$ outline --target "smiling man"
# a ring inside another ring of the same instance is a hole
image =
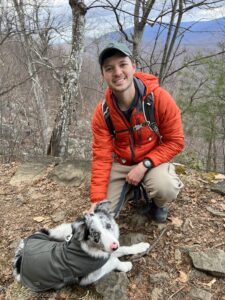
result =
[[[168,204],[176,198],[183,185],[179,178],[171,161],[184,148],[184,137],[181,119],[180,111],[170,94],[159,86],[157,78],[150,74],[138,72],[132,58],[132,54],[126,45],[116,42],[112,42],[103,49],[99,56],[99,62],[103,77],[108,86],[104,98],[98,105],[94,113],[92,122],[93,140],[93,153],[91,187],[91,206],[90,211],[94,210],[97,202],[107,199],[111,201],[111,209],[116,210],[125,181],[129,184],[125,197],[132,198],[133,188],[142,182],[153,203],[151,210],[151,215],[156,222],[165,222],[168,214]],[[153,108],[147,105],[147,109],[154,109],[154,123],[158,124],[153,128],[147,118],[148,113],[144,108],[150,96]],[[110,123],[113,130],[113,135],[107,123],[106,114],[110,119]]]

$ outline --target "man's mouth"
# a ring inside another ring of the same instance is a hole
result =
[[[117,85],[120,85],[124,83],[125,78],[118,78],[120,79],[113,80],[113,83]]]

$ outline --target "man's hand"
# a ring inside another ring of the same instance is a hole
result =
[[[97,204],[98,203],[91,203],[91,207],[90,208],[87,212],[87,213],[91,214],[89,213],[94,213],[95,208]]]
[[[126,177],[126,181],[130,184],[136,186],[140,183],[148,169],[144,166],[142,162],[140,162],[137,166],[130,171]]]

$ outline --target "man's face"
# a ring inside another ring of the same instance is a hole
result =
[[[117,93],[122,93],[128,90],[133,84],[133,75],[136,69],[135,64],[133,64],[129,57],[123,55],[119,53],[116,54],[106,59],[105,59],[102,66],[102,74],[106,82],[113,92]]]

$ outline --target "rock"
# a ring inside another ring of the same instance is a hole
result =
[[[9,248],[9,249],[14,250],[19,246],[21,240],[22,239],[18,237],[16,238],[14,239],[16,240],[12,240],[14,241],[10,243]]]
[[[72,161],[67,161],[63,162],[57,166],[49,173],[48,177],[57,182],[63,184],[71,186],[79,187],[81,184],[85,179],[90,171],[91,167],[91,163],[89,161],[85,161],[71,160]]]
[[[168,273],[164,272],[159,272],[161,273],[151,274],[149,277],[150,282],[153,283],[162,283],[169,280],[169,276]]]
[[[189,293],[189,297],[190,295],[191,299],[196,300],[211,300],[212,298],[212,294],[209,292],[205,290],[198,288],[192,288]]]
[[[146,222],[149,222],[149,218],[147,216],[139,214],[137,214],[137,213],[133,215],[130,221],[131,226],[137,229],[141,228],[141,227],[143,228],[145,226]]]
[[[190,219],[189,218],[185,219],[185,220],[182,226],[182,231],[183,233],[187,233],[191,227],[192,225],[192,223]]]
[[[181,251],[179,249],[175,249],[174,254],[175,259],[177,263],[181,263],[182,258]]]
[[[225,213],[219,211],[214,209],[213,208],[208,206],[207,208],[206,206],[206,210],[213,214],[214,216],[225,217]]]
[[[147,236],[143,234],[139,233],[129,233],[125,235],[121,235],[120,238],[120,244],[123,245],[129,246],[134,244],[142,242],[146,242],[147,240]]]
[[[26,202],[26,200],[23,195],[19,194],[18,194],[16,198],[16,205],[19,207],[25,204]]]
[[[213,249],[208,249],[204,251],[194,252],[189,251],[189,254],[191,258],[195,268],[208,272],[213,275],[216,276],[221,277],[225,277],[225,252],[219,249],[215,249],[211,248]]]
[[[65,220],[65,218],[66,212],[61,210],[59,211],[58,211],[54,214],[52,216],[53,221],[57,223],[58,222],[64,222]]]
[[[216,184],[211,185],[211,191],[213,191],[223,195],[225,195],[225,180],[222,181],[218,183],[214,183]]]
[[[209,281],[211,277],[212,278],[214,277],[212,277],[209,275],[208,275],[205,273],[196,269],[192,269],[189,274],[189,280],[199,279]]]
[[[10,183],[10,184],[14,186],[18,186],[22,183],[29,184],[33,182],[36,179],[43,176],[45,173],[48,167],[48,163],[44,162],[27,162],[19,167],[16,172],[14,176],[11,178]]]
[[[163,296],[163,290],[159,288],[155,288],[152,290],[151,297],[150,299],[153,300],[159,300],[164,299]]]
[[[98,281],[95,285],[96,290],[99,294],[103,296],[103,300],[119,300],[117,299],[124,300],[129,300],[128,296],[127,295],[127,287],[129,282],[126,273],[120,272],[111,272]]]

